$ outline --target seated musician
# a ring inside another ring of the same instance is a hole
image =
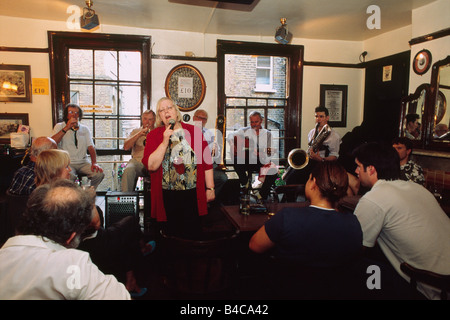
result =
[[[261,168],[265,165],[270,163],[272,136],[269,130],[262,128],[263,116],[258,111],[254,111],[249,114],[250,126],[246,127],[240,129],[229,138],[230,148],[233,152],[234,168],[239,178],[240,183],[246,191],[251,185],[252,172],[259,173]],[[269,172],[265,178],[259,193],[264,200],[270,192],[270,188],[276,178],[276,172]]]
[[[216,140],[216,136],[217,132],[214,132],[205,128],[205,126],[208,121],[208,114],[205,110],[201,109],[197,109],[193,116],[194,124],[201,128],[205,139],[208,143],[211,150],[211,155],[213,159],[213,173],[215,189],[216,200],[218,200],[222,190],[224,186],[228,179],[224,167],[220,164],[222,159],[221,154],[222,149],[221,142],[217,143]]]
[[[340,135],[328,125],[329,117],[329,112],[327,108],[322,106],[315,107],[315,120],[316,124],[315,128],[310,131],[308,135],[308,151],[307,151],[309,159],[308,165],[302,169],[295,170],[291,167],[289,167],[283,177],[287,184],[306,184],[310,174],[315,165],[320,162],[337,160],[339,156],[340,140]]]

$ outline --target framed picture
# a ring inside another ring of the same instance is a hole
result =
[[[205,96],[206,90],[206,84],[203,76],[198,69],[191,65],[187,64],[182,64],[173,68],[169,73],[166,79],[165,86],[165,90],[166,96],[172,99],[179,107],[180,111],[190,111],[196,109],[202,102]]]
[[[10,144],[10,133],[17,133],[19,125],[29,125],[29,118],[27,113],[0,113],[0,144]]]
[[[328,122],[331,127],[346,127],[347,103],[347,97],[348,85],[327,85],[323,84],[325,85],[320,85],[320,104],[328,109],[329,113],[329,120]]]
[[[31,82],[30,65],[8,65],[0,64],[0,102],[31,102]]]

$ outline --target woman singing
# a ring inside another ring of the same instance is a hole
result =
[[[142,161],[151,173],[151,216],[159,222],[167,222],[167,232],[172,235],[193,239],[201,237],[201,228],[200,217],[207,214],[207,202],[213,201],[215,197],[212,162],[208,145],[200,129],[192,125],[181,122],[181,114],[178,108],[171,99],[164,97],[159,100],[156,107],[156,128],[147,135],[147,141]]]

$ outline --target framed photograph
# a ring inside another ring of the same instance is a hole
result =
[[[30,65],[8,65],[0,64],[0,102],[31,102],[31,80]]]
[[[10,144],[10,134],[17,132],[20,125],[29,125],[29,118],[27,113],[0,113],[0,144]]]
[[[331,127],[346,127],[347,101],[347,97],[348,85],[327,85],[323,84],[325,85],[320,85],[320,104],[328,109],[329,113],[329,120],[328,122]]]
[[[169,73],[166,79],[165,86],[165,90],[166,96],[172,99],[179,107],[180,111],[190,111],[196,109],[202,102],[205,96],[206,90],[206,84],[203,76],[198,69],[191,65],[187,64],[182,64],[173,68]]]

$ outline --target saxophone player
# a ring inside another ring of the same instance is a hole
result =
[[[132,157],[129,161],[123,173],[121,181],[121,187],[123,192],[127,192],[135,190],[138,177],[146,175],[146,169],[141,161],[143,157],[147,135],[149,132],[155,128],[155,121],[156,117],[154,111],[150,110],[145,110],[141,117],[142,126],[133,130],[125,141],[123,147],[126,151],[132,149],[131,153]]]
[[[337,132],[328,125],[329,117],[329,112],[327,108],[323,106],[319,106],[315,108],[315,127],[308,134],[308,145],[309,147],[307,153],[309,160],[308,165],[302,169],[298,170],[293,170],[290,166],[283,177],[287,184],[305,184],[309,177],[309,175],[316,164],[320,162],[337,160],[339,156],[339,150],[341,139]]]

